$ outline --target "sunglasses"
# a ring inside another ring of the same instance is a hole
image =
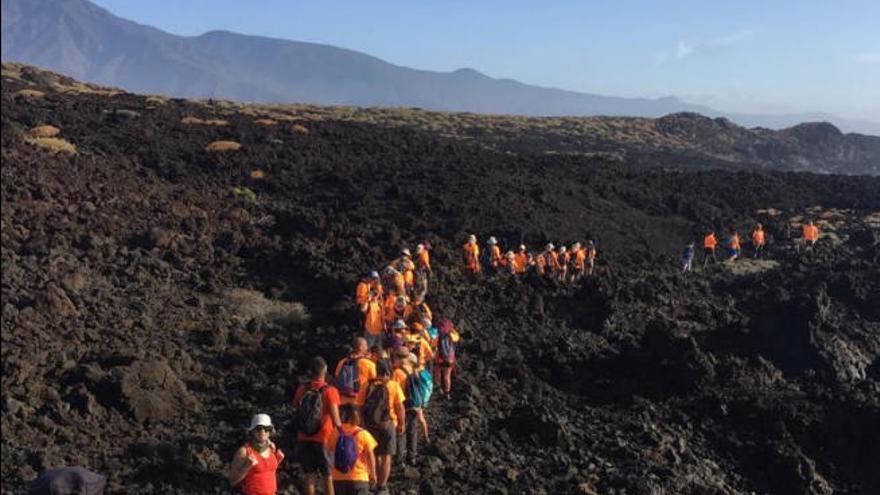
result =
[[[264,431],[268,433],[272,433],[274,430],[274,428],[270,426],[255,426],[252,431],[257,432],[259,432]]]

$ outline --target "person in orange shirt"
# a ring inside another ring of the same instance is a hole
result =
[[[572,272],[571,276],[572,282],[579,280],[586,274],[586,250],[582,248],[581,243],[577,242],[572,247]]]
[[[738,234],[734,228],[731,228],[730,234],[726,241],[727,247],[728,260],[734,260],[740,257],[741,248],[740,239]]]
[[[379,294],[375,289],[371,289],[369,293],[367,302],[361,305],[361,312],[364,313],[364,332],[363,336],[370,348],[375,345],[381,345],[382,340],[385,329],[385,321],[383,304]]]
[[[349,355],[338,362],[334,374],[334,384],[340,393],[342,404],[357,403],[357,397],[360,389],[366,387],[369,381],[376,377],[376,369],[375,364],[369,357],[369,345],[364,337],[356,337],[353,343],[353,350]],[[357,378],[353,383],[352,378]]]
[[[535,264],[536,270],[539,276],[543,276],[549,273],[551,269],[549,265],[550,261],[550,254],[554,248],[553,243],[548,243],[545,247],[545,251],[538,255],[535,260]]]
[[[277,488],[277,478],[276,473],[278,466],[284,459],[284,454],[270,439],[270,435],[274,433],[275,429],[269,416],[265,414],[257,414],[252,418],[248,433],[248,442],[238,449],[226,474],[231,484],[239,489],[243,495],[275,495]],[[49,489],[50,493],[73,493],[66,490],[59,492]]]
[[[515,276],[516,273],[515,254],[511,251],[507,251],[504,255],[501,264],[505,272]]]
[[[480,251],[475,235],[470,235],[467,243],[462,246],[463,260],[467,274],[475,275],[479,274],[481,270],[479,261]]]
[[[433,319],[433,314],[430,308],[424,300],[419,297],[412,300],[411,304],[407,305],[403,312],[402,318],[409,324],[420,323],[424,318]]]
[[[514,256],[514,273],[520,275],[524,274],[526,272],[529,260],[528,252],[525,245],[520,245],[519,250]]]
[[[408,259],[403,262],[403,269],[401,273],[404,281],[404,288],[407,294],[411,294],[415,283],[415,264],[410,260]]]
[[[406,295],[406,286],[405,279],[402,273],[390,265],[385,268],[385,277],[383,281],[383,284],[387,293],[395,295]]]
[[[414,373],[422,373],[417,367],[418,358],[403,347],[394,353],[393,360],[394,371],[392,379],[398,383],[404,391],[406,398],[405,404],[406,414],[406,424],[404,437],[398,437],[399,442],[397,448],[398,458],[407,460],[408,464],[415,464],[418,453],[420,434],[429,442],[429,435],[428,424],[424,412],[424,406],[428,403],[426,402],[419,406],[414,406],[408,390],[410,378]]]
[[[496,273],[500,266],[502,261],[502,257],[501,250],[497,243],[496,237],[490,237],[487,242],[489,249],[489,255],[487,264],[491,272]]]
[[[377,480],[376,460],[374,450],[378,444],[376,440],[370,432],[360,427],[360,419],[358,408],[352,404],[347,404],[340,407],[340,414],[342,425],[340,429],[332,431],[324,446],[325,452],[328,459],[332,459],[331,477],[336,495],[347,495],[370,494],[370,483]],[[337,457],[337,443],[342,435],[352,437],[355,457],[353,465],[343,465],[343,459]],[[344,473],[340,468],[345,469]]]
[[[356,293],[355,297],[357,305],[361,306],[366,303],[369,297],[369,293],[370,289],[381,289],[381,285],[379,282],[380,277],[377,271],[371,271],[370,273],[361,279],[356,288]]]
[[[715,235],[713,231],[708,231],[703,241],[704,251],[704,261],[703,266],[706,267],[710,259],[713,263],[717,262],[716,253],[716,248],[718,243]]]
[[[397,436],[404,435],[406,418],[404,404],[405,398],[403,390],[397,382],[391,380],[391,369],[388,361],[382,360],[377,363],[377,378],[371,381],[368,386],[361,391],[362,397],[358,399],[364,404],[361,413],[366,427],[376,440],[378,444],[374,451],[377,457],[377,472],[376,491],[380,493],[387,489],[386,485],[390,476],[392,464],[392,457],[396,454]]]
[[[812,247],[817,241],[819,237],[819,232],[818,227],[814,225],[812,220],[807,224],[803,226],[803,237],[805,242],[808,247]]]
[[[294,457],[301,466],[305,476],[305,492],[309,495],[314,495],[317,476],[323,476],[325,481],[325,493],[333,493],[333,487],[328,463],[324,455],[324,445],[333,430],[341,427],[338,407],[340,403],[339,393],[336,388],[326,383],[327,364],[322,357],[315,357],[310,364],[309,372],[310,382],[299,385],[293,397],[293,404],[295,408],[301,407],[308,394],[320,394],[322,410],[321,414],[322,420],[321,426],[317,433],[310,435],[302,431],[297,432],[297,440]]]
[[[418,244],[416,247],[416,270],[422,270],[430,274],[432,271],[429,250],[425,244]]]
[[[404,270],[404,266],[407,261],[412,261],[412,256],[410,250],[407,248],[402,248],[401,252],[399,257],[391,262],[390,265],[391,266],[402,273]]]
[[[757,224],[751,235],[753,246],[754,244],[754,258],[758,258],[763,251],[765,243],[765,234],[761,224],[757,222]]]
[[[403,296],[388,295],[385,300],[383,310],[387,330],[396,320],[403,319],[403,315],[408,303],[407,297]]]

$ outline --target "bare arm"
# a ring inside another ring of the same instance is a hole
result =
[[[330,404],[330,414],[332,423],[335,428],[340,429],[342,424],[339,413],[339,407],[335,404]]]
[[[369,475],[369,479],[371,483],[375,483],[377,479],[376,472],[376,464],[375,455],[372,449],[366,449],[366,458],[367,470]]]
[[[231,485],[235,486],[243,480],[253,465],[256,464],[257,460],[247,455],[246,449],[242,447],[236,453],[227,471],[226,475]]]
[[[402,434],[405,430],[405,408],[401,402],[397,402],[395,405],[395,408],[398,421],[397,432],[398,434]]]

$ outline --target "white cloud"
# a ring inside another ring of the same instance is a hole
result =
[[[860,63],[869,64],[880,64],[880,51],[867,52],[863,52],[857,53],[853,56],[853,60]]]
[[[719,51],[739,45],[749,41],[754,38],[754,31],[750,30],[741,30],[697,43],[691,43],[684,40],[679,40],[674,48],[660,51],[656,56],[655,60],[657,65],[663,65],[670,62],[681,60],[700,53],[713,52]]]

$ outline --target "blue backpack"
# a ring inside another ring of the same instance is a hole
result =
[[[452,341],[451,332],[442,332],[441,330],[439,339],[438,352],[439,356],[443,362],[451,364],[455,362],[455,343]]]
[[[430,373],[426,370],[409,374],[406,381],[406,387],[407,405],[411,408],[422,408],[427,405],[433,390],[433,379]]]
[[[351,435],[346,434],[342,431],[340,431],[334,450],[334,467],[342,473],[347,473],[353,469],[357,461],[358,455],[356,441],[355,437],[360,433],[361,429],[357,428]]]
[[[360,385],[358,359],[352,358],[347,358],[341,369],[339,374],[336,378],[335,385],[343,396],[350,397],[357,397]]]

